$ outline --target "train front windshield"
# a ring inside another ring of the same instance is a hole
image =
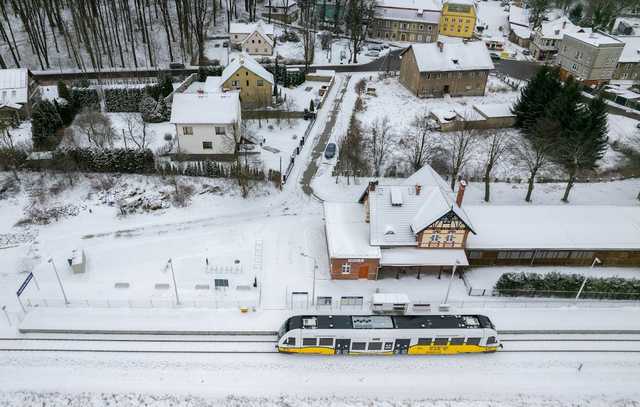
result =
[[[288,331],[288,320],[286,320],[283,324],[278,331],[277,336],[278,340],[282,338]]]

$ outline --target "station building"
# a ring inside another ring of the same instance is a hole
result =
[[[358,202],[324,202],[325,224],[332,279],[373,279],[396,276],[399,272],[406,273],[441,272],[455,266],[529,265],[589,266],[597,256],[604,266],[640,266],[640,208],[619,206],[539,205],[463,205],[465,185],[462,181],[454,195],[441,177],[428,165],[402,182],[391,184],[372,182],[365,188]]]

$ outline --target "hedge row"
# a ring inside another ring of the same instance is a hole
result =
[[[494,286],[500,296],[548,297],[561,297],[568,298],[575,297],[581,286],[585,277],[578,274],[564,274],[553,272],[544,274],[536,273],[503,273]],[[627,279],[616,277],[603,277],[599,278],[588,278],[580,298],[608,298],[631,299],[640,299],[640,279]]]
[[[106,150],[97,150],[86,148],[75,148],[73,149],[58,150],[53,153],[53,158],[45,163],[38,161],[26,161],[25,166],[31,169],[40,169],[44,167],[48,169],[62,171],[104,172],[123,173],[131,173],[146,174],[155,172],[155,163],[153,153],[149,150],[116,149]]]
[[[96,110],[99,109],[100,103],[99,96],[97,90],[92,88],[72,88],[70,91],[70,95],[72,99],[72,104],[76,106],[78,109],[89,108]]]
[[[106,110],[110,112],[140,112],[140,103],[147,93],[147,87],[139,87],[137,88],[108,88],[104,90]]]
[[[226,165],[221,163],[209,161],[192,161],[177,165],[174,163],[165,163],[158,165],[157,172],[162,175],[173,175],[196,176],[215,178],[227,178],[236,177],[238,172],[238,168],[237,164],[233,163]],[[245,170],[249,179],[262,180],[266,179],[265,173],[260,169],[246,166]]]

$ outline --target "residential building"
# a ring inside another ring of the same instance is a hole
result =
[[[533,35],[533,32],[530,28],[530,19],[529,10],[512,4],[509,7],[509,40],[514,43],[524,48],[529,48],[531,43],[531,39]]]
[[[640,37],[636,36],[631,36],[629,37],[623,36],[616,37],[625,44],[612,78],[612,79],[623,80],[640,80]]]
[[[179,93],[174,95],[170,123],[175,124],[177,137],[177,152],[187,156],[205,156],[217,159],[229,159],[235,157],[237,146],[241,139],[241,106],[238,92],[219,92],[206,93],[202,90],[195,93]]]
[[[440,34],[454,37],[471,38],[475,30],[477,16],[475,2],[472,0],[445,0],[442,9],[439,28]]]
[[[272,55],[275,44],[274,26],[271,24],[265,24],[260,21],[259,22],[250,24],[244,23],[231,23],[229,32],[231,44],[238,48],[243,52],[250,55]]]
[[[374,279],[396,276],[401,273],[441,272],[452,268],[479,265],[562,265],[589,266],[596,257],[606,266],[636,266],[640,260],[640,207],[526,205],[463,205],[466,184],[462,180],[455,196],[441,177],[428,165],[403,181],[394,183],[370,182],[357,202],[324,202],[325,226],[331,275],[332,279]]]
[[[315,8],[316,18],[319,26],[323,28],[334,27],[339,24],[344,17],[348,0],[315,0]]]
[[[368,27],[368,33],[370,38],[377,38],[392,41],[403,41],[423,43],[436,42],[438,34],[438,26],[440,19],[440,5],[436,1],[426,0],[422,2],[417,2],[410,0],[379,0],[376,5],[373,19]]]
[[[434,108],[430,110],[429,116],[434,122],[439,131],[446,132],[464,129],[491,129],[512,127],[515,123],[515,116],[511,111],[512,103],[494,103],[492,104],[453,105],[449,108]]]
[[[418,97],[440,97],[444,95],[459,96],[483,96],[484,94],[489,73],[494,67],[487,49],[484,43],[480,41],[465,41],[460,43],[450,43],[446,44],[441,42],[426,44],[413,44],[401,53],[400,82]]]
[[[240,99],[243,108],[265,107],[271,105],[274,80],[273,75],[269,72],[250,56],[246,54],[241,54],[234,57],[223,71],[221,77],[220,82],[223,90],[239,90],[240,94]]]
[[[295,22],[299,16],[299,8],[297,2],[294,0],[272,0],[264,3],[265,11],[262,12],[262,17],[268,21],[269,18],[288,24]]]
[[[562,41],[562,46],[559,57],[560,73],[561,78],[566,79],[569,75],[588,85],[598,85],[609,82],[612,78],[625,44],[614,37],[598,31],[589,33],[570,33],[565,35]]]
[[[29,118],[31,115],[32,105],[40,99],[40,91],[37,83],[31,76],[30,72],[24,68],[17,69],[0,69],[0,120],[9,125],[13,125],[22,120]]]
[[[544,23],[534,32],[530,47],[531,54],[534,59],[541,61],[549,61],[553,60],[559,51],[564,34],[578,32],[590,32],[591,28],[583,28],[575,25],[566,17],[562,17],[556,20]]]

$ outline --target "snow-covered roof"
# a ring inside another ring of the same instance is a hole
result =
[[[375,16],[376,18],[393,20],[419,22],[433,24],[438,24],[440,19],[441,14],[440,11],[432,10],[424,10],[408,9],[389,7],[385,7],[377,6],[375,9]]]
[[[219,93],[221,89],[220,90],[222,83],[221,77],[213,76],[208,76],[206,79],[204,86],[204,92],[209,93]]]
[[[570,37],[596,47],[603,45],[617,45],[624,46],[624,43],[618,39],[600,32],[572,32],[570,33],[565,33],[565,36]]]
[[[476,234],[468,236],[467,249],[578,249],[591,250],[640,249],[640,207],[557,205],[508,206],[498,205],[477,206],[467,205],[465,209],[474,222]]]
[[[239,69],[244,66],[247,69],[272,84],[274,83],[273,75],[269,72],[253,58],[245,53],[241,53],[233,58],[223,71],[221,77],[221,83],[225,82]]]
[[[0,70],[0,103],[10,107],[16,104],[26,104],[28,101],[28,84],[29,80],[28,75],[28,70],[24,68],[19,69],[4,69]]]
[[[515,25],[524,27],[529,28],[530,16],[529,10],[513,5],[509,5],[509,15],[508,19],[509,23]]]
[[[533,32],[531,29],[518,25],[514,24],[510,24],[510,29],[517,37],[522,38],[530,38]]]
[[[261,21],[254,23],[231,23],[229,31],[230,34],[250,34],[255,31],[259,31],[265,34],[273,36],[274,34],[274,24],[268,24],[264,23]]]
[[[432,115],[441,123],[449,122],[455,120],[457,117],[457,112],[452,108],[435,108],[430,110],[430,114]]]
[[[173,98],[171,117],[170,123],[179,124],[230,124],[240,121],[240,105],[238,92],[227,92],[225,93],[205,93],[201,94],[193,93],[188,94],[184,93],[175,94]]]
[[[625,43],[622,53],[618,61],[622,63],[636,62],[640,62],[640,37],[636,36],[619,36],[618,39]]]
[[[564,34],[570,33],[581,32],[591,32],[591,28],[585,28],[577,26],[570,21],[567,17],[562,17],[552,21],[546,22],[542,24],[539,30],[542,37],[548,39],[554,39],[559,40],[563,38]]]
[[[377,0],[377,7],[383,7],[404,9],[423,10],[440,11],[442,8],[442,2],[438,0]]]
[[[515,117],[511,110],[513,104],[509,103],[494,103],[492,104],[481,104],[473,105],[473,108],[477,111],[483,116],[487,118]]]
[[[368,192],[368,198],[370,214],[370,244],[378,246],[413,246],[417,245],[416,234],[436,221],[452,210],[469,228],[474,229],[464,209],[457,206],[454,202],[448,188],[442,179],[431,167],[427,165],[400,184],[379,184],[374,191]],[[420,185],[420,193],[416,192],[416,185]],[[401,202],[400,206],[396,202]]]
[[[440,266],[451,265],[468,266],[468,261],[464,249],[435,249],[433,248],[425,249],[409,247],[392,248],[382,249],[382,256],[380,262],[380,266]]]
[[[272,36],[268,35],[263,31],[261,27],[257,27],[256,31],[252,32],[248,35],[246,37],[242,42],[242,44],[244,44],[258,36],[262,37],[269,45],[273,46],[275,45],[275,41]]]
[[[413,49],[419,72],[448,71],[489,70],[494,68],[490,55],[485,45],[482,41],[474,41],[472,42],[450,43],[444,43],[440,42],[436,43],[412,44],[409,49]]]
[[[365,221],[364,206],[357,203],[324,202],[324,211],[326,222],[326,232],[328,248],[330,257],[335,258],[371,258],[376,259],[380,258],[380,248],[369,245],[369,226]]]

